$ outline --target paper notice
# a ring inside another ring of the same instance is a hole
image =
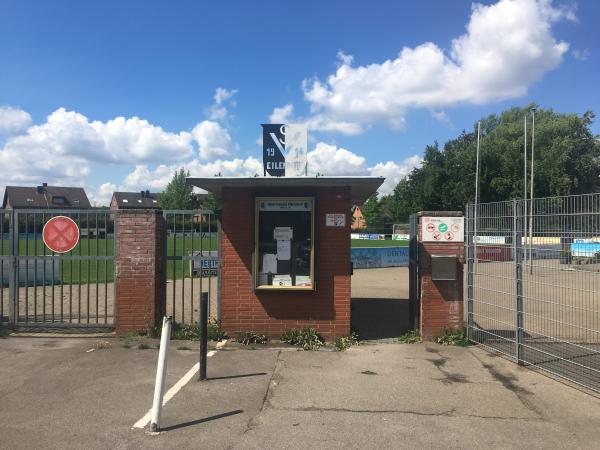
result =
[[[292,280],[290,275],[279,275],[274,277],[273,278],[272,285],[275,286],[292,286]]]
[[[278,240],[277,243],[277,259],[281,261],[285,261],[290,260],[291,256],[291,241],[289,240]]]
[[[277,258],[275,254],[264,254],[263,257],[263,268],[262,272],[265,273],[270,273],[274,274],[277,273]]]
[[[311,286],[311,281],[310,276],[303,276],[297,275],[296,278],[296,286]]]
[[[275,227],[274,230],[274,240],[289,240],[293,239],[293,228],[291,227]]]

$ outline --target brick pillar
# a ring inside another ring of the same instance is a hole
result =
[[[422,212],[418,213],[419,271],[421,287],[420,302],[420,334],[424,340],[432,340],[446,330],[458,330],[464,327],[463,309],[463,276],[464,254],[464,242],[423,242],[422,229],[422,222],[424,217],[463,217],[462,212]],[[432,280],[432,255],[457,255],[456,280]]]
[[[165,252],[166,226],[161,212],[152,210],[130,211],[125,210],[116,214],[115,245],[115,298],[116,332],[120,334],[145,330],[159,323],[165,312],[166,300],[166,283]]]

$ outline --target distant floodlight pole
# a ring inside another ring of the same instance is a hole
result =
[[[525,207],[526,209],[527,197],[527,114],[525,114],[524,119],[524,179],[523,198]],[[525,213],[525,219],[523,225],[523,237],[527,236],[527,216]],[[524,249],[524,259],[527,263],[527,247],[525,244]],[[513,244],[516,245],[516,243]]]
[[[480,155],[480,121],[478,121],[477,128],[477,138],[476,161],[476,168],[475,191],[475,197],[474,220],[474,262],[477,263],[477,213],[478,207],[479,185],[479,169],[480,165],[479,161]]]
[[[530,182],[531,186],[530,205],[529,239],[530,266],[530,274],[532,274],[533,267],[532,248],[533,215],[533,211],[534,207],[533,203],[534,201],[534,155],[535,133],[535,116],[536,108],[531,109],[532,117],[532,133],[531,156],[531,171]]]

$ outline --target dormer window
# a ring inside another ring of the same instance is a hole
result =
[[[63,196],[53,196],[52,199],[52,204],[55,205],[66,205],[67,202],[65,197]]]

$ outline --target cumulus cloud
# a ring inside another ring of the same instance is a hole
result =
[[[196,125],[192,131],[192,135],[194,139],[198,144],[199,148],[199,155],[201,159],[206,160],[226,155],[230,152],[232,145],[231,138],[228,131],[217,122],[206,120]]]
[[[293,114],[293,110],[294,108],[292,104],[288,104],[282,107],[275,107],[269,118],[270,123],[280,124],[283,123],[288,123],[291,121]]]
[[[27,129],[32,124],[32,119],[29,113],[20,109],[9,106],[0,106],[0,134],[9,135],[21,133]]]
[[[474,3],[465,34],[453,40],[449,52],[428,41],[414,48],[404,47],[396,58],[379,63],[353,67],[353,57],[342,52],[338,53],[339,66],[335,73],[323,80],[317,79],[303,80],[304,99],[309,102],[317,129],[352,134],[362,132],[367,124],[384,121],[396,129],[404,129],[407,109],[419,107],[433,109],[466,103],[479,104],[524,96],[531,85],[542,78],[544,74],[560,65],[569,46],[566,42],[556,40],[551,31],[552,25],[561,20],[576,20],[573,9],[553,6],[549,0],[502,0],[489,6]]]
[[[391,193],[398,182],[409,174],[412,169],[418,166],[422,163],[422,157],[415,155],[398,162],[390,161],[378,163],[369,167],[365,158],[343,148],[321,142],[316,144],[315,149],[308,153],[308,161],[309,175],[315,175],[319,173],[323,175],[359,175],[382,176],[386,178],[384,183],[379,190],[379,193],[385,195]]]
[[[237,89],[228,90],[227,88],[218,87],[215,91],[213,98],[215,103],[208,109],[207,114],[209,119],[215,121],[222,121],[230,118],[229,108],[235,107],[237,104],[233,98],[238,91]]]
[[[172,178],[174,173],[182,167],[189,172],[191,177],[211,177],[216,175],[229,176],[251,177],[257,174],[262,174],[262,162],[253,157],[248,157],[244,159],[236,158],[229,160],[216,160],[208,163],[195,159],[184,164],[162,165],[152,168],[147,165],[137,165],[133,171],[127,175],[119,187],[120,190],[129,191],[135,191],[143,189],[148,189],[160,191],[163,190]]]

